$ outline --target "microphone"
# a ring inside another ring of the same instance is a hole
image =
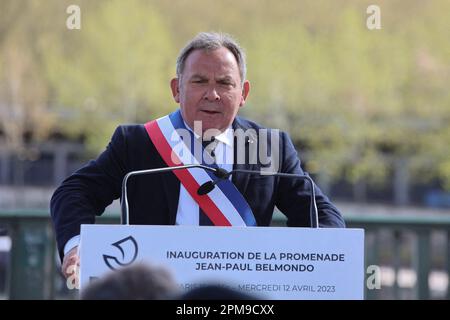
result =
[[[152,169],[133,171],[127,173],[124,177],[122,183],[121,209],[121,224],[129,225],[129,208],[127,196],[127,183],[129,178],[133,176],[142,175],[165,172],[183,169],[194,168],[201,168],[212,172],[220,179],[224,178],[228,174],[229,174],[226,170],[218,168],[214,168],[203,165],[192,164],[190,165],[185,165],[172,167],[168,167]]]
[[[319,228],[317,203],[316,205],[314,183],[312,179],[309,175],[303,175],[286,173],[270,172],[265,171],[263,175],[276,176],[280,177],[305,179],[309,182],[311,195],[310,198],[310,224],[311,228]],[[219,174],[217,179],[213,181],[209,181],[201,185],[197,191],[198,195],[204,195],[212,191],[217,183],[224,179],[228,179],[231,174],[238,173],[242,173],[258,175],[262,175],[260,171],[237,169],[228,172],[224,169],[220,169],[220,174]]]
[[[198,196],[199,195],[205,195],[213,190],[216,184],[222,180],[228,179],[229,177],[234,171],[229,172],[226,170],[221,168],[217,168],[215,174],[215,175],[219,178],[214,181],[209,181],[201,185],[197,191]]]

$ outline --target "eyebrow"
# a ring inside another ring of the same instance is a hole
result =
[[[191,76],[190,79],[190,80],[195,79],[207,80],[209,78],[200,74],[195,74]]]
[[[233,82],[233,78],[231,76],[227,75],[226,76],[220,77],[215,80],[220,81],[226,81]]]
[[[190,80],[197,79],[204,80],[208,80],[210,79],[206,76],[199,74],[195,74],[190,77]],[[226,76],[219,77],[214,80],[219,81],[227,81],[232,82],[234,81],[232,77],[228,75],[224,75]]]

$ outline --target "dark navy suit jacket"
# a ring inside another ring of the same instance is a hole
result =
[[[121,186],[124,175],[130,171],[165,167],[167,166],[151,141],[143,125],[129,125],[118,127],[105,151],[95,160],[93,160],[66,179],[55,191],[51,200],[51,214],[55,229],[59,253],[62,258],[65,243],[74,236],[80,234],[80,224],[91,224],[95,222],[95,216],[103,213],[106,207],[121,195]],[[258,175],[236,174],[232,176],[232,181],[244,196],[253,212],[258,226],[266,226],[270,225],[275,205],[286,216],[288,226],[310,226],[309,214],[310,194],[308,183],[301,179],[292,179]],[[172,172],[133,177],[128,181],[128,195],[131,224],[170,225],[175,224],[179,198],[180,182]],[[279,141],[280,155],[278,172],[303,174],[297,153],[287,133],[280,132]],[[344,221],[338,210],[316,186],[316,198],[319,215],[319,223],[321,227],[345,227]],[[255,123],[237,116],[232,125],[234,129],[253,129],[256,134],[255,140],[259,138],[258,130],[264,128]],[[233,169],[259,170],[262,166],[259,162],[255,164],[238,164],[236,160]],[[249,144],[248,140],[244,147],[248,154]],[[266,142],[270,145],[270,139]]]

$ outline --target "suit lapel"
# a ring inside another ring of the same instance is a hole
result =
[[[237,173],[232,176],[232,182],[241,193],[243,195],[244,195],[247,188],[250,177],[251,176],[247,174]],[[237,164],[233,165],[233,169],[241,169],[254,170],[245,165],[235,165]]]
[[[258,168],[257,164],[249,164],[249,154],[250,144],[257,143],[257,136],[250,132],[246,138],[244,147],[245,157],[245,163],[237,163],[237,149],[238,151],[237,140],[235,136],[234,143],[234,156],[233,169],[257,170]],[[250,174],[237,173],[232,176],[232,181],[239,191],[244,195],[249,183],[250,178]],[[232,126],[234,130],[241,129],[245,131],[249,128],[242,123],[237,116],[234,121]]]

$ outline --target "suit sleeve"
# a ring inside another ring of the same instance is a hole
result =
[[[112,203],[112,201],[120,197],[122,179],[127,171],[126,162],[127,150],[124,127],[120,126],[115,131],[109,144],[106,149],[96,160],[92,160],[86,165],[64,180],[54,193],[50,202],[51,215],[54,226],[59,253],[61,258],[63,257],[63,249],[66,242],[74,236],[80,234],[80,224],[91,224],[95,222],[95,216],[103,213],[106,207]]]
[[[276,200],[276,206],[285,214],[288,219],[287,226],[310,226],[309,210],[311,193],[309,183],[303,179],[296,179],[280,178]],[[316,185],[315,185],[317,209],[318,207],[319,223],[319,227],[345,227],[345,223],[339,211],[322,192]],[[291,140],[285,132],[282,132],[280,141],[281,153],[281,172],[297,174],[305,174],[300,165],[300,160],[293,144]]]

